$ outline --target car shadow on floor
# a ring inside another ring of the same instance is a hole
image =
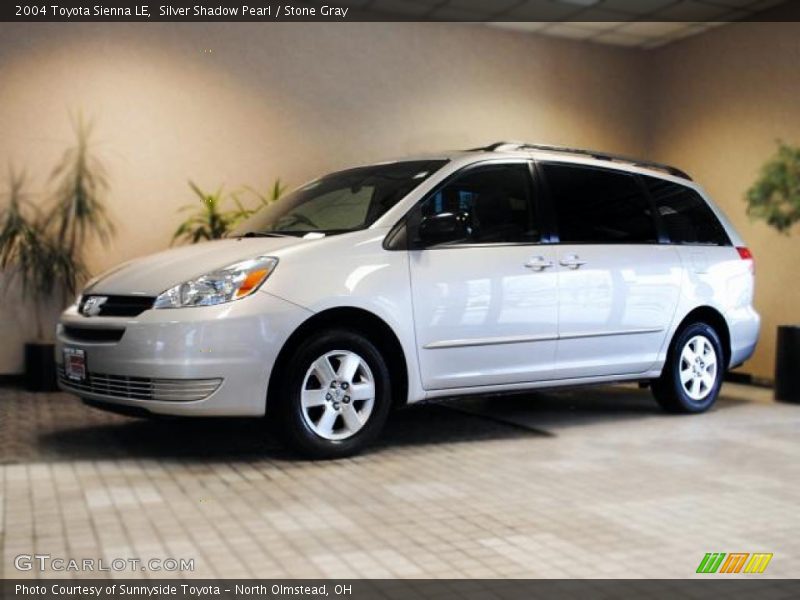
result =
[[[138,419],[112,415],[113,421],[83,426],[75,423],[43,433],[37,438],[41,452],[49,460],[82,460],[148,458],[215,461],[263,459],[294,460],[299,458],[285,449],[264,421],[259,419],[225,419],[221,418],[187,419]],[[532,435],[524,429],[467,414],[436,404],[406,408],[392,414],[380,438],[371,451],[378,451],[397,446],[505,439]]]
[[[7,445],[3,462],[39,460],[85,460],[147,458],[217,461],[262,459],[293,460],[296,456],[284,449],[262,419],[138,419],[102,413],[79,404],[75,398],[60,394],[63,405],[69,406],[63,417],[50,419],[49,426],[39,428],[26,445],[24,439]],[[640,390],[633,386],[607,386],[559,391],[449,399],[412,406],[393,413],[380,439],[372,451],[379,452],[400,446],[418,446],[526,438],[549,439],[565,428],[624,420],[659,417],[662,413],[647,390]],[[742,401],[722,398],[715,410],[723,410]],[[14,457],[14,447],[22,453]],[[15,434],[7,430],[3,436]]]

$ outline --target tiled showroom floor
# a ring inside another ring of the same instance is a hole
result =
[[[395,413],[379,447],[357,458],[333,462],[298,462],[262,434],[259,421],[150,421],[114,416],[89,409],[66,394],[34,395],[9,389],[0,391],[0,577],[65,576],[61,572],[16,571],[14,556],[37,553],[69,558],[195,558],[193,577],[689,577],[706,552],[774,552],[765,576],[793,577],[800,573],[800,405],[772,404],[769,390],[727,384],[714,412],[693,418],[660,414],[647,392],[631,387],[592,388],[417,407]],[[163,576],[159,572],[123,571],[116,577]]]

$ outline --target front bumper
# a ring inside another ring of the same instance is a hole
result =
[[[259,416],[265,413],[268,382],[276,357],[288,337],[312,313],[265,292],[260,291],[244,299],[216,306],[175,309],[148,310],[134,318],[106,317],[83,317],[73,305],[63,313],[57,330],[56,355],[61,389],[92,401],[115,406],[142,409],[155,414],[211,416]],[[86,357],[87,380],[82,382],[68,381],[63,372],[64,347],[83,349]],[[119,341],[90,341],[73,333],[77,330],[98,330],[125,329]]]

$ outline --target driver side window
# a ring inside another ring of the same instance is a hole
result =
[[[506,243],[534,243],[540,241],[540,231],[534,209],[531,188],[531,179],[529,167],[526,163],[494,164],[470,169],[462,175],[458,175],[423,201],[420,207],[421,221],[445,213],[455,214],[466,227],[466,235],[459,243],[475,244]]]

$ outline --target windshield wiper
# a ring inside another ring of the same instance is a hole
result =
[[[250,231],[238,237],[243,238],[268,237],[277,237],[281,238],[290,237],[297,237],[291,234],[276,232],[262,232]]]

